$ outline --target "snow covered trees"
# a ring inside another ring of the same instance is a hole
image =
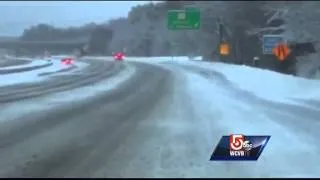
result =
[[[319,31],[320,27],[320,11],[318,11],[320,3],[309,1],[290,2],[286,1],[279,1],[275,2],[269,1],[202,1],[163,1],[161,2],[144,4],[133,7],[126,17],[110,20],[103,25],[112,32],[112,37],[97,38],[104,33],[99,34],[97,25],[78,27],[80,28],[70,28],[63,30],[46,25],[40,25],[27,29],[22,36],[22,39],[42,39],[51,40],[47,37],[55,37],[54,39],[65,37],[69,37],[72,39],[83,37],[91,37],[91,44],[97,43],[92,52],[103,50],[98,50],[103,44],[104,49],[107,43],[110,51],[121,51],[125,48],[128,55],[141,56],[158,56],[185,55],[196,56],[201,55],[208,59],[216,59],[219,42],[218,19],[221,19],[224,31],[223,38],[231,45],[231,55],[227,61],[231,63],[252,65],[253,56],[260,56],[260,67],[276,70],[279,63],[273,56],[266,56],[262,54],[262,36],[265,34],[280,34],[284,36],[293,49],[291,60],[287,68],[295,66],[297,58],[297,71],[301,72],[320,67],[319,55],[310,53],[313,48],[312,46],[320,39]],[[198,8],[201,12],[200,30],[169,30],[167,27],[167,12],[170,10],[185,9],[189,7]],[[315,46],[315,52],[319,47]],[[306,48],[310,50],[302,50]],[[302,54],[308,52],[310,54]]]

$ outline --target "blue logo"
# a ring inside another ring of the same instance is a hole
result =
[[[279,43],[284,41],[284,37],[281,35],[264,35],[263,38],[263,54],[272,54],[272,51],[275,46]]]
[[[256,136],[247,136],[239,134],[232,134],[234,135],[226,136],[222,136],[217,146],[211,156],[210,161],[257,161],[263,151],[269,140],[271,136],[262,135]]]

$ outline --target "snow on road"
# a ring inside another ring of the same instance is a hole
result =
[[[320,127],[316,116],[317,110],[311,110],[314,116],[298,111],[309,108],[296,105],[287,105],[288,102],[293,103],[287,99],[296,96],[305,97],[304,88],[308,87],[310,92],[315,92],[319,86],[317,81],[294,77],[269,71],[242,66],[229,65],[220,63],[191,62],[184,58],[175,58],[180,61],[170,61],[174,64],[189,65],[203,68],[209,71],[217,71],[224,75],[232,83],[239,89],[229,89],[217,83],[217,79],[204,78],[196,72],[191,72],[169,64],[170,57],[164,58],[157,57],[146,59],[133,58],[128,60],[159,64],[168,68],[176,73],[176,83],[171,94],[155,109],[151,121],[146,119],[140,130],[148,135],[149,141],[145,142],[142,149],[140,149],[133,160],[129,162],[127,167],[123,167],[122,177],[261,177],[316,177],[320,176],[317,153],[320,149],[317,145],[317,131]],[[271,139],[257,162],[209,162],[210,156],[222,135],[228,135],[232,133],[250,135],[271,135]],[[246,96],[237,98],[237,93],[242,94],[241,89],[247,91]],[[126,156],[125,151],[119,150],[115,156]],[[97,174],[103,174],[102,170]]]
[[[149,134],[150,140],[131,163],[127,176],[134,172],[141,172],[141,176],[162,177],[303,177],[319,177],[320,173],[318,163],[320,159],[317,154],[320,150],[317,142],[320,112],[314,109],[310,109],[301,104],[290,105],[289,98],[296,97],[307,99],[311,98],[320,100],[318,91],[320,86],[319,81],[305,79],[254,68],[243,66],[229,65],[221,63],[189,62],[181,60],[181,65],[190,65],[221,73],[239,89],[229,89],[218,83],[216,79],[205,78],[196,72],[192,72],[171,66],[167,66],[174,72],[180,74],[171,97],[164,102],[162,107],[158,107],[157,114],[152,121],[145,121],[145,129],[153,129],[154,135]],[[261,135],[271,135],[271,139],[257,162],[209,162],[210,155],[222,136],[231,134]],[[236,97],[241,94],[241,90],[249,91],[242,97]],[[158,62],[166,62],[165,58],[160,61],[158,57]],[[141,169],[149,169],[143,173]]]
[[[159,57],[135,57],[129,56],[124,58],[124,61],[135,62],[140,62],[152,64],[162,63],[171,62],[182,62],[189,61],[190,59],[190,58],[186,56],[172,57],[165,57],[167,56]],[[103,56],[86,56],[82,58],[87,58],[99,60],[113,61],[113,57]],[[203,58],[201,57],[195,57],[192,59],[196,60],[200,60]]]
[[[181,59],[177,64],[194,66],[221,73],[232,83],[239,88],[249,92],[246,96],[239,98],[234,93],[238,89],[228,89],[220,84],[214,79],[206,78],[195,72],[175,66],[163,65],[175,72],[175,84],[170,95],[169,93],[156,108],[151,117],[153,121],[146,119],[140,127],[141,133],[146,132],[149,140],[145,142],[132,161],[127,161],[127,167],[123,167],[123,177],[143,176],[152,177],[301,177],[320,177],[319,164],[320,158],[316,155],[320,148],[317,144],[317,132],[320,127],[316,117],[306,114],[300,114],[285,103],[288,98],[294,97],[307,98],[311,97],[320,99],[320,95],[316,92],[320,85],[318,81],[310,80],[284,75],[269,71],[242,66],[230,65],[219,63],[189,62],[185,59]],[[42,98],[31,104],[29,100],[23,101],[17,104],[9,104],[2,108],[3,119],[11,120],[44,108],[48,109],[63,103],[86,99],[95,95],[115,88],[120,83],[128,79],[135,71],[133,67],[129,68],[118,76],[97,85],[59,93]],[[228,135],[232,133],[250,135],[271,135],[271,139],[257,162],[210,162],[209,159],[212,152],[222,135]],[[157,58],[157,63],[168,62],[168,58]],[[114,156],[125,156],[124,151],[120,149]],[[132,61],[140,61],[135,57]],[[306,92],[314,94],[307,96]],[[278,103],[268,103],[273,100]],[[150,62],[144,58],[143,62]],[[256,96],[249,96],[251,92]],[[15,112],[19,108],[19,115]],[[294,108],[300,108],[296,104]]]
[[[226,89],[220,87],[211,80],[205,79],[196,74],[192,74],[186,73],[189,84],[190,99],[198,110],[202,110],[197,117],[197,121],[204,123],[202,127],[204,128],[202,133],[206,135],[209,144],[203,144],[203,148],[211,145],[211,152],[222,135],[236,134],[257,135],[271,135],[271,139],[266,147],[259,160],[253,163],[243,162],[242,163],[214,162],[208,163],[207,170],[209,172],[216,168],[220,169],[217,174],[211,174],[216,177],[244,177],[273,177],[296,176],[304,176],[315,177],[320,175],[318,163],[317,152],[319,148],[316,143],[317,136],[313,136],[317,133],[309,130],[301,130],[297,133],[296,128],[301,126],[307,121],[300,118],[300,124],[294,124],[295,128],[282,123],[282,121],[290,121],[293,123],[289,115],[286,119],[279,119],[274,116],[269,116],[277,111],[263,111],[262,107],[268,108],[268,105],[238,101],[236,96],[231,96]],[[319,127],[319,123],[308,121],[309,125]],[[195,125],[190,122],[190,128]]]
[[[57,76],[66,75],[82,73],[81,71],[87,67],[89,66],[89,64],[84,62],[77,61],[75,62],[74,63],[75,66],[64,67],[57,70],[54,70],[46,71],[47,74],[51,74],[51,76]],[[64,66],[66,66],[65,64]],[[64,71],[65,70],[67,71]]]
[[[187,65],[198,67],[217,72],[222,73],[226,78],[228,80],[240,88],[247,91],[252,92],[256,95],[263,98],[275,101],[279,101],[289,103],[297,103],[291,99],[320,100],[320,80],[314,80],[297,77],[291,75],[287,75],[267,70],[245,66],[233,65],[215,62],[203,62],[201,56],[195,58],[191,62],[188,57],[181,57],[152,57],[148,58],[136,57],[128,57],[127,60],[130,61],[138,61],[148,63],[156,64],[167,63]]]
[[[147,63],[152,64],[158,64],[169,63],[176,64],[189,65],[206,69],[221,73],[225,76],[227,80],[233,83],[233,84],[246,91],[252,92],[256,95],[262,98],[280,102],[291,103],[298,103],[292,99],[316,100],[320,100],[320,80],[313,80],[297,77],[290,75],[286,75],[271,71],[245,66],[233,65],[221,63],[213,62],[208,62],[202,61],[202,56],[194,57],[190,62],[190,58],[186,56],[181,56],[179,57],[126,57],[125,61],[135,61]],[[92,57],[94,58],[103,60],[108,57]]]
[[[84,101],[91,97],[92,97],[100,93],[103,93],[109,90],[116,89],[118,85],[130,78],[135,72],[135,67],[127,67],[125,71],[122,71],[116,76],[109,78],[94,85],[84,87],[62,92],[52,94],[42,97],[36,98],[29,100],[20,101],[19,103],[10,103],[6,105],[3,105],[0,111],[2,115],[2,119],[6,119],[8,121],[20,118],[33,112],[38,112],[42,110],[48,110],[55,107],[59,107],[64,104],[67,103],[79,101]]]
[[[263,98],[275,101],[289,102],[294,103],[289,99],[292,98],[307,99],[320,100],[320,80],[313,80],[297,77],[290,75],[286,75],[271,71],[245,66],[233,65],[229,65],[221,63],[207,63],[195,64],[195,62],[183,63],[188,64],[211,70],[222,73],[229,81],[233,83],[240,88],[247,91],[252,92],[256,95]]]
[[[134,143],[139,135],[131,135],[121,149],[114,154],[115,157],[123,156],[128,158],[127,164],[121,166],[121,177],[290,177],[299,176],[316,177],[320,175],[318,163],[320,159],[317,155],[319,148],[316,142],[318,136],[314,136],[315,131],[302,128],[297,134],[296,127],[302,127],[306,120],[299,119],[300,123],[294,122],[291,116],[282,111],[284,119],[280,119],[276,116],[279,112],[274,107],[267,111],[268,104],[254,102],[250,103],[238,100],[236,96],[231,96],[229,91],[212,80],[174,66],[167,66],[175,75],[175,84],[172,89],[156,108],[150,117],[141,122],[137,131],[144,137],[144,142],[139,151],[135,151],[133,160],[126,149],[131,147],[126,143]],[[259,160],[255,162],[217,162],[209,161],[211,154],[221,137],[232,133],[250,135],[272,135],[270,140]],[[319,127],[317,121],[312,122],[308,119],[309,126]],[[103,173],[103,169],[95,175],[100,177]],[[285,124],[285,120],[292,124],[292,126]]]
[[[11,70],[23,68],[38,66],[41,66],[50,64],[50,62],[42,60],[43,59],[36,59],[32,61],[29,61],[31,62],[26,64],[14,66],[2,67],[0,67],[0,70]]]
[[[71,66],[60,63],[60,59],[52,59],[52,63],[54,64],[48,67],[37,69],[32,71],[28,71],[19,73],[9,74],[0,75],[0,86],[12,85],[16,84],[27,83],[37,82],[45,80],[49,77],[45,76],[39,76],[39,74],[46,73],[55,72],[63,69],[67,69],[73,67]],[[79,68],[84,68],[88,65],[86,63],[80,62],[74,62],[74,63],[77,67],[79,64]],[[75,69],[79,70],[78,68]]]
[[[290,99],[293,98],[303,99],[310,100],[320,100],[320,80],[313,80],[297,77],[290,75],[281,74],[276,72],[245,66],[233,65],[221,63],[213,62],[203,62],[199,63],[195,61],[186,61],[184,57],[178,61],[173,61],[179,63],[177,64],[188,65],[198,67],[216,72],[223,74],[226,78],[228,80],[240,88],[247,91],[252,92],[256,95],[263,98],[275,101],[278,101],[290,103],[295,103]]]

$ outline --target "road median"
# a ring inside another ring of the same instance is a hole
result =
[[[22,60],[26,61],[30,61],[32,62],[21,65],[13,66],[8,66],[0,68],[0,74],[5,74],[18,73],[28,71],[30,71],[42,68],[48,67],[53,65],[53,63],[45,60],[39,59],[34,59],[22,57],[7,57],[5,58],[11,61],[17,60],[22,61]]]

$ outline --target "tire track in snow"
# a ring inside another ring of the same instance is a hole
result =
[[[58,77],[54,77],[46,81],[38,83],[15,85],[0,87],[0,103],[5,103],[34,97],[44,95],[51,93],[73,89],[79,87],[92,84],[98,81],[112,76],[116,74],[125,68],[125,64],[118,64],[113,62],[91,61],[90,66],[82,72],[90,72],[88,73],[80,73],[76,75],[63,75]]]

